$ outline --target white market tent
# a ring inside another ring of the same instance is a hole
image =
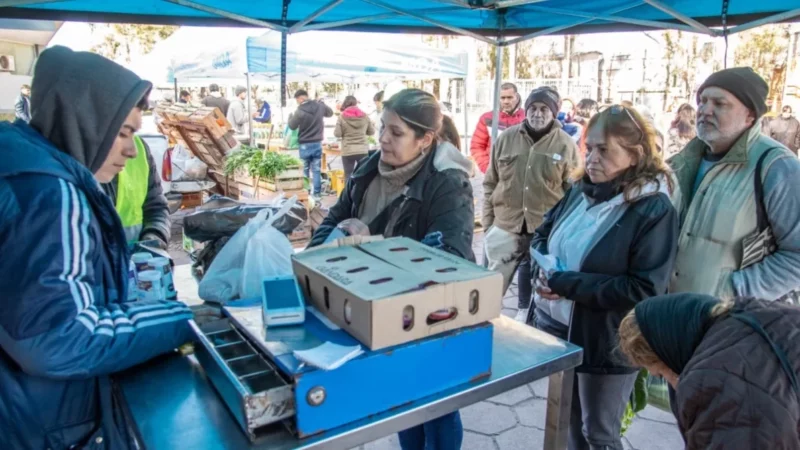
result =
[[[413,37],[379,34],[367,36],[361,33],[312,31],[288,37],[286,64],[288,81],[357,82],[404,79],[461,78],[467,76],[467,53],[435,49],[413,41]],[[157,84],[188,79],[242,79],[248,72],[253,78],[280,80],[281,33],[256,29],[183,27],[166,40],[158,44],[152,52],[132,64],[131,68],[140,75]]]
[[[288,37],[286,59],[286,81],[307,81],[345,83],[386,82],[402,79],[467,78],[468,55],[464,52],[455,52],[436,49],[415,41],[412,36],[339,32],[311,31]],[[255,29],[183,27],[130,67],[138,74],[156,84],[173,83],[176,88],[179,81],[198,81],[215,82],[247,79],[248,87],[252,79],[279,82],[281,74],[281,36],[279,32]]]

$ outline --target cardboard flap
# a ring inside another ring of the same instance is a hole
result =
[[[440,250],[423,245],[408,238],[392,238],[379,241],[366,243],[358,246],[364,251],[396,267],[438,283],[446,283],[456,281],[472,280],[486,276],[492,276],[492,272],[467,260]]]
[[[383,299],[407,292],[420,289],[427,280],[415,274],[398,271],[397,267],[375,258],[355,247],[347,246],[321,249],[311,252],[302,252],[293,256],[296,261],[324,275],[334,283],[364,300],[370,301]]]

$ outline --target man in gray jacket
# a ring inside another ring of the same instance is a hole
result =
[[[235,90],[235,99],[230,103],[227,115],[227,119],[231,124],[237,134],[249,134],[250,130],[250,117],[247,111],[247,105],[248,97],[246,87],[238,86]]]
[[[673,197],[681,222],[677,256],[669,292],[693,292],[711,295],[719,298],[748,297],[775,300],[800,286],[800,161],[779,142],[761,134],[760,119],[766,110],[768,84],[749,67],[737,67],[712,74],[698,89],[697,137],[669,161],[678,181],[679,192]],[[767,222],[774,235],[773,247],[756,253],[747,251],[748,245],[764,229],[759,229],[755,185],[757,178],[763,185],[763,201]],[[755,169],[761,159],[762,168],[757,174]]]
[[[783,107],[781,115],[770,120],[766,128],[765,134],[780,142],[790,150],[797,155],[800,147],[800,122],[793,116],[793,112],[791,106],[787,105]]]

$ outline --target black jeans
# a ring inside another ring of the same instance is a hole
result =
[[[531,306],[532,292],[532,272],[531,274],[532,265],[530,255],[527,252],[518,267],[518,271],[517,275],[518,279],[518,309],[526,309]]]
[[[359,155],[342,156],[342,161],[344,172],[344,179],[348,180],[354,171],[358,162],[362,159],[368,156],[365,154],[357,154]]]

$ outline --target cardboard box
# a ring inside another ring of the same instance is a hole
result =
[[[307,301],[373,351],[491,320],[500,315],[502,300],[502,276],[465,260],[406,238],[391,238],[347,247],[326,248],[297,254],[293,258],[294,271],[304,291]],[[453,316],[441,321],[440,310],[451,310]]]

